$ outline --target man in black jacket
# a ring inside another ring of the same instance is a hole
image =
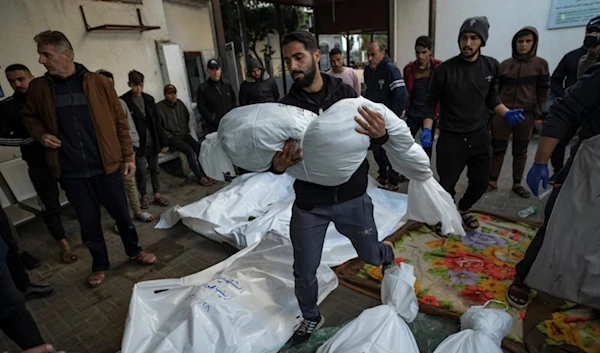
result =
[[[168,151],[168,140],[159,118],[155,101],[153,97],[143,92],[144,86],[144,75],[136,70],[132,70],[128,75],[128,84],[131,89],[121,97],[126,103],[132,115],[137,130],[140,137],[140,148],[134,149],[136,164],[136,179],[139,192],[141,196],[141,209],[149,209],[149,201],[146,196],[146,161],[151,174],[151,182],[154,195],[153,204],[159,205],[164,207],[169,205],[169,201],[162,197],[159,178],[160,172],[158,161],[158,155],[160,152],[165,153]]]
[[[487,190],[490,174],[492,149],[488,127],[488,110],[493,110],[496,114],[505,118],[513,126],[523,121],[522,109],[509,110],[500,100],[498,94],[499,64],[497,60],[480,54],[481,47],[485,46],[488,36],[489,24],[486,17],[473,17],[466,20],[461,27],[458,38],[461,54],[448,60],[436,67],[427,97],[421,143],[424,148],[432,147],[432,126],[438,102],[441,108],[440,125],[440,134],[437,144],[437,169],[442,187],[454,198],[456,185],[465,167],[467,167],[468,187],[463,197],[458,204],[458,208],[467,229],[475,229],[479,227],[477,219],[469,212],[471,208]]]
[[[35,190],[43,206],[42,211],[44,221],[50,233],[58,243],[60,248],[60,260],[67,265],[77,261],[77,257],[70,247],[65,235],[65,230],[60,218],[61,207],[59,197],[58,180],[52,176],[45,158],[45,148],[39,143],[31,138],[23,123],[20,113],[26,103],[27,91],[30,82],[35,78],[26,66],[19,64],[13,64],[4,69],[7,79],[15,92],[13,96],[8,98],[0,103],[0,145],[7,146],[20,146],[22,158],[28,165],[28,173]]]
[[[334,223],[338,231],[350,239],[360,258],[367,263],[375,265],[384,265],[384,269],[395,264],[392,246],[378,242],[377,230],[373,216],[373,205],[366,191],[368,179],[368,163],[366,159],[346,183],[333,187],[320,185],[298,180],[294,184],[296,198],[292,211],[290,233],[294,251],[294,262],[295,292],[304,320],[292,337],[292,344],[299,344],[307,341],[314,330],[323,325],[324,319],[320,314],[317,306],[318,288],[316,272],[320,262],[326,231],[330,222]],[[295,81],[288,95],[280,99],[281,103],[296,106],[320,114],[341,99],[357,97],[355,91],[339,79],[329,75],[320,73],[317,67],[320,57],[320,52],[315,38],[305,30],[287,34],[283,41],[283,53],[287,68]],[[357,132],[370,136],[373,143],[381,145],[389,138],[381,115],[364,108],[358,110],[363,119],[354,117],[361,127],[357,128]],[[295,141],[287,141],[282,152],[275,154],[271,170],[276,173],[281,173],[303,159]]]
[[[201,120],[205,133],[211,133],[217,131],[221,118],[231,110],[237,106],[236,97],[235,93],[230,83],[222,79],[222,71],[220,63],[215,59],[210,59],[207,65],[207,69],[209,77],[207,81],[201,84],[198,89],[197,96],[197,106],[199,111],[202,116]]]
[[[578,78],[578,69],[580,60],[588,51],[587,47],[583,46],[568,53],[562,58],[551,77],[551,91],[554,98],[563,98],[567,89],[575,84]],[[567,131],[563,138],[555,148],[552,154],[551,161],[553,169],[553,174],[549,181],[552,185],[563,167],[567,147],[569,143],[576,134],[576,130],[571,129],[570,131]],[[596,34],[600,34],[600,17],[595,17],[589,21],[586,27],[586,36]]]
[[[259,103],[272,102],[277,102],[279,99],[279,90],[277,84],[273,78],[266,72],[264,68],[256,58],[250,58],[248,66],[248,72],[246,80],[240,86],[239,96],[240,106],[242,106]]]

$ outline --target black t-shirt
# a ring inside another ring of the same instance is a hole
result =
[[[328,90],[326,85],[325,84],[321,90],[317,92],[311,93],[306,92],[306,95],[319,106],[323,106],[324,102],[327,97]]]

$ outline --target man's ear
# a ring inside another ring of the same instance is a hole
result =
[[[313,55],[316,62],[319,63],[320,61],[321,53],[320,49],[316,49]]]

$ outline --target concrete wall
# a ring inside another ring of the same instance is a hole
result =
[[[164,2],[164,9],[169,37],[174,42],[180,45],[181,49],[185,51],[217,50],[213,38],[213,33],[210,10],[209,6],[193,6],[176,3]]]
[[[501,61],[511,56],[511,39],[518,30],[527,25],[535,26],[540,33],[540,39],[538,55],[546,59],[549,63],[552,72],[564,54],[582,45],[584,33],[584,27],[549,30],[546,29],[551,4],[551,0],[490,0],[486,1],[474,0],[438,0],[436,28],[436,58],[447,59],[459,53],[457,41],[459,28],[465,19],[472,16],[487,16],[490,22],[490,37],[486,46],[482,52]],[[422,34],[427,34],[428,28],[428,1],[420,0],[395,0],[398,18],[397,22],[396,39],[399,53],[397,63],[400,67],[414,58],[413,49],[415,39]]]

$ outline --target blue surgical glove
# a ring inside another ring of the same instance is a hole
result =
[[[548,185],[549,177],[549,172],[547,163],[534,163],[528,173],[527,178],[527,183],[529,187],[535,196],[538,196],[538,192],[540,183],[541,182],[544,189],[546,189]]]
[[[506,112],[504,118],[508,121],[510,125],[516,125],[524,121],[525,119],[524,115],[523,114],[524,110],[522,109],[513,109],[515,110],[510,110]]]
[[[427,148],[432,147],[433,144],[432,131],[430,128],[423,128],[422,131],[420,138],[422,147]]]

